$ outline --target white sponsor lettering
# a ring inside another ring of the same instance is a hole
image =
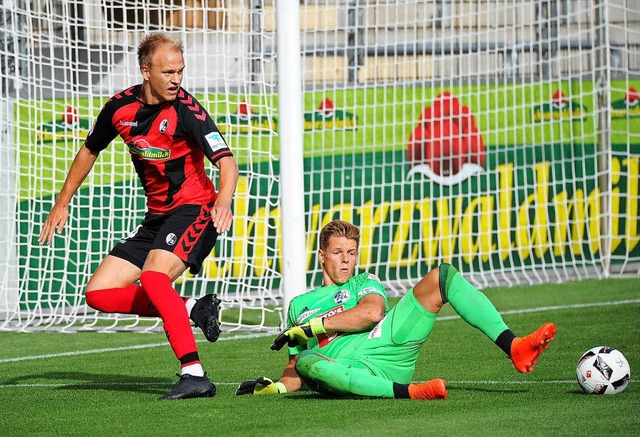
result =
[[[363,295],[371,293],[375,293],[381,295],[383,295],[381,291],[378,289],[374,287],[366,287],[358,292],[358,298],[361,298]]]
[[[381,283],[380,279],[375,275],[375,274],[369,273],[367,277],[367,279],[375,280],[376,282]]]
[[[333,316],[334,315],[340,313],[344,311],[344,307],[342,306],[332,309],[326,313],[321,315],[320,317],[324,318]]]
[[[119,123],[121,126],[125,126],[136,127],[138,126],[138,122],[136,121],[126,121],[120,120]]]
[[[312,310],[306,311],[299,316],[296,320],[298,324],[301,324],[309,318],[317,313],[322,309],[318,308]],[[323,318],[329,317],[344,311],[343,305],[338,307],[334,308],[325,313],[317,316]]]
[[[120,243],[124,244],[127,240],[132,238],[135,236],[142,226],[143,225],[138,225],[129,235],[121,239],[120,238]]]
[[[297,319],[297,323],[300,324],[308,318],[320,311],[320,308],[319,308],[303,312]]]
[[[374,338],[380,338],[382,334],[382,325],[386,319],[386,316],[373,328],[368,337],[369,339]]]

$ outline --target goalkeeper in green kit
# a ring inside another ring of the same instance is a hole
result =
[[[481,331],[506,353],[520,373],[529,373],[537,362],[539,356],[553,339],[556,329],[554,324],[546,323],[528,336],[519,338],[510,330],[488,298],[465,280],[455,267],[449,264],[442,264],[427,274],[390,310],[384,288],[376,276],[368,273],[354,275],[358,255],[360,232],[356,225],[335,219],[323,228],[320,235],[318,257],[323,269],[323,286],[292,299],[288,311],[287,329],[274,340],[271,349],[278,350],[288,344],[289,359],[278,382],[262,377],[241,383],[235,394],[273,394],[297,391],[305,384],[318,392],[336,395],[422,399],[445,399],[447,395],[445,380],[439,379],[418,383],[411,383],[420,349],[432,330],[440,308],[448,302],[465,321]]]

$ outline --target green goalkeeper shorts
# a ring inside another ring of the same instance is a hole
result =
[[[367,368],[375,375],[399,383],[408,383],[412,380],[421,347],[432,331],[437,315],[425,309],[415,297],[411,288],[400,300],[383,319],[373,329],[355,350],[351,350],[348,354],[335,357],[336,361],[349,366],[359,368]]]

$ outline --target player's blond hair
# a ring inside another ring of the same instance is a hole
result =
[[[324,251],[328,246],[330,237],[343,237],[355,241],[359,246],[360,235],[360,231],[358,227],[348,222],[340,220],[333,220],[323,227],[320,234],[319,241],[319,248]]]
[[[176,39],[164,32],[156,32],[158,33],[153,33],[147,36],[139,43],[137,51],[138,61],[140,67],[151,67],[153,56],[156,50],[161,46],[166,44],[183,54],[183,45],[181,41]]]

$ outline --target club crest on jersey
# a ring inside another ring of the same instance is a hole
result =
[[[164,133],[167,130],[168,126],[168,121],[167,119],[163,119],[160,124],[159,127],[159,131],[160,133]]]
[[[166,240],[165,240],[168,245],[171,246],[175,245],[177,241],[177,236],[173,233],[171,233],[166,236]]]
[[[169,158],[171,153],[170,150],[167,150],[156,147],[151,146],[145,139],[139,139],[132,143],[127,143],[130,153],[137,155],[145,159],[150,160],[161,160]]]
[[[350,296],[350,294],[348,290],[339,290],[334,296],[334,301],[336,304],[340,304],[345,302],[345,301],[349,300]]]

